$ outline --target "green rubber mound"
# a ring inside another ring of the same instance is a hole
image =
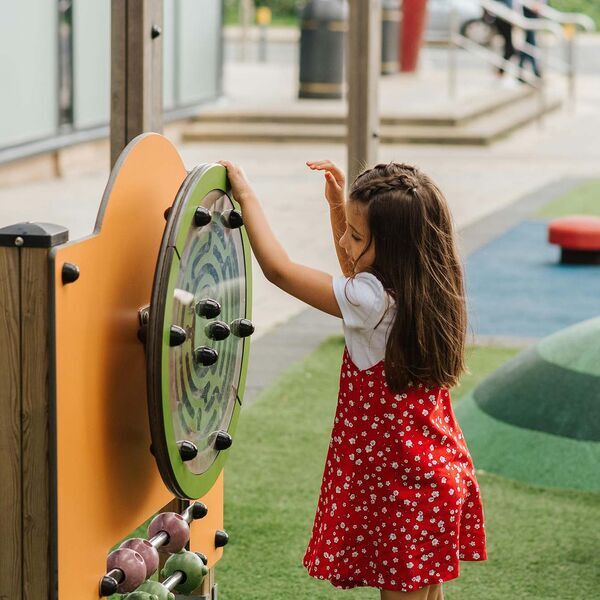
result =
[[[600,216],[600,180],[592,180],[581,184],[571,191],[546,206],[537,215],[541,217],[555,218],[572,215],[583,215]]]
[[[600,317],[579,323],[541,340],[538,346],[538,350],[543,359],[569,370],[600,377]]]
[[[481,410],[481,409],[470,395],[461,401],[454,410],[464,434],[476,468],[495,473],[511,479],[526,482],[533,485],[556,488],[568,488],[591,491],[600,491],[600,443],[581,441],[523,428],[498,420]]]
[[[497,370],[476,388],[473,397],[479,409],[498,420],[518,427],[576,440],[600,442],[600,317],[573,326],[546,338],[536,346],[523,352]]]
[[[536,485],[600,491],[600,317],[570,327],[544,339],[536,346],[526,350],[510,360],[484,380],[470,395],[458,404],[456,412],[477,468]]]

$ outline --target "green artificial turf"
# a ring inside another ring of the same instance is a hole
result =
[[[463,375],[459,386],[452,390],[451,395],[454,402],[456,402],[462,398],[468,396],[479,384],[484,378],[518,353],[520,349],[501,347],[471,346],[467,348],[466,357],[468,372]]]
[[[225,527],[231,538],[216,572],[221,596],[230,600],[315,600],[339,598],[378,599],[379,593],[372,588],[358,588],[350,591],[336,590],[330,583],[309,578],[301,563],[310,534],[334,415],[343,342],[333,337],[302,363],[294,366],[249,406],[244,407],[230,458],[225,469]],[[600,494],[576,491],[538,488],[483,472],[478,474],[483,496],[487,523],[489,560],[484,563],[462,563],[462,577],[445,585],[447,600],[562,599],[592,597],[600,587],[600,570],[596,559],[600,550]],[[458,411],[480,380],[517,352],[511,349],[478,347],[469,349],[468,362],[471,372],[453,394]]]
[[[600,216],[600,180],[590,180],[580,185],[561,197],[545,206],[538,212],[538,216],[542,217],[553,218],[572,215],[581,215]]]

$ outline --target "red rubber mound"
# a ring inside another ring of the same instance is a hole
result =
[[[568,217],[560,218],[553,221],[549,224],[548,239],[550,243],[559,245],[560,247],[573,250],[594,251],[600,251],[600,218],[592,216],[570,216]]]

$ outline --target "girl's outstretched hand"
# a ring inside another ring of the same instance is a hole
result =
[[[244,200],[250,195],[255,194],[242,168],[226,160],[221,160],[217,162],[226,168],[228,177],[231,187],[233,196],[238,203],[243,207]]]
[[[342,170],[336,164],[329,160],[323,160],[319,161],[307,161],[307,166],[312,170],[324,171],[326,183],[325,188],[325,197],[330,205],[340,204],[344,202],[345,184],[345,176]]]

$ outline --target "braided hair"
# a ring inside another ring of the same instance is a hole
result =
[[[359,175],[350,188],[349,201],[359,203],[366,209],[371,238],[367,246],[375,244],[375,261],[369,270],[377,277],[396,302],[396,313],[387,338],[385,358],[385,374],[388,387],[398,394],[411,383],[422,383],[429,386],[451,387],[457,384],[460,374],[465,370],[464,353],[467,322],[462,269],[455,243],[451,216],[443,194],[431,179],[413,166],[401,163],[377,164]]]

